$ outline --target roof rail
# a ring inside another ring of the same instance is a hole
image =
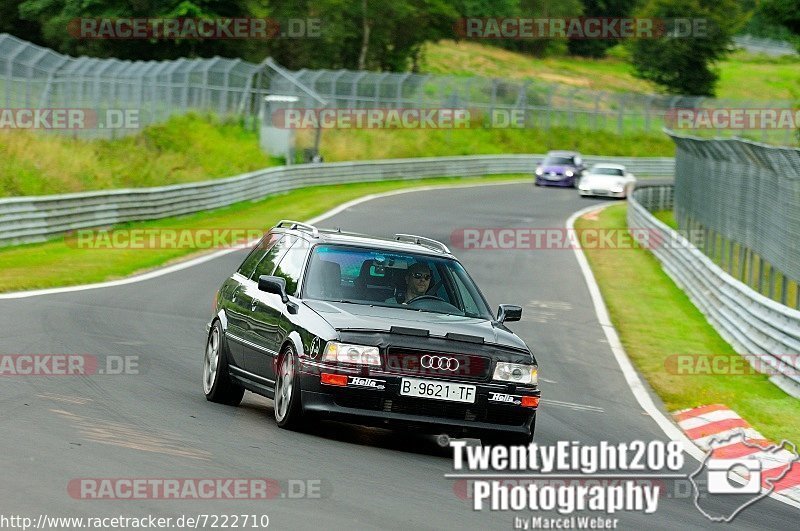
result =
[[[318,228],[312,225],[296,221],[290,220],[281,220],[276,224],[275,228],[288,228],[291,230],[302,230],[307,232],[311,232],[314,237],[318,237],[319,233]]]
[[[409,234],[395,234],[395,240],[413,243],[427,247],[440,252],[452,254],[445,244],[433,239],[421,236]]]
[[[336,227],[335,229],[331,229],[323,228],[319,229],[320,233],[329,234],[336,234],[352,236],[365,237],[371,237],[365,234],[351,231],[346,231],[341,229],[341,227]]]

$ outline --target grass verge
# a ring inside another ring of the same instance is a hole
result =
[[[624,135],[619,135],[605,131],[590,131],[565,127],[552,127],[547,129],[526,128],[522,129],[477,127],[466,129],[357,129],[327,130],[322,133],[320,151],[328,162],[353,160],[491,154],[521,154],[544,153],[550,150],[576,150],[586,154],[615,156],[670,157],[675,156],[675,146],[671,139],[659,131],[649,134],[632,132]],[[298,131],[298,146],[313,146],[313,131]]]
[[[76,239],[61,238],[46,242],[0,249],[0,292],[16,291],[93,283],[129,276],[201,252],[197,247],[185,246],[166,248],[110,248],[99,239],[93,240],[96,248],[78,248]],[[492,176],[479,178],[440,178],[319,186],[300,189],[284,194],[272,196],[257,202],[243,202],[213,211],[159,220],[119,225],[116,229],[129,229],[190,231],[200,229],[267,229],[283,218],[305,220],[325,212],[344,202],[369,194],[424,185],[437,185],[517,180],[524,177]]]
[[[586,249],[585,253],[594,273],[613,322],[629,357],[671,411],[708,404],[722,403],[736,411],[764,435],[776,441],[787,439],[800,442],[800,425],[792,419],[800,418],[800,401],[786,394],[760,374],[682,374],[675,366],[675,355],[741,358],[718,334],[680,288],[664,273],[657,259],[645,249],[611,251]],[[576,223],[576,228],[626,229],[627,205],[615,205],[604,210],[595,221],[580,217]],[[687,372],[710,372],[700,370]]]
[[[521,80],[528,79],[596,90],[647,93],[659,93],[659,88],[656,84],[635,77],[634,69],[627,60],[627,52],[623,46],[615,47],[606,58],[594,59],[564,55],[556,55],[540,58],[477,42],[444,40],[425,44],[422,72],[443,75],[495,77]],[[738,51],[729,55],[717,64],[720,76],[716,92],[718,98],[744,100],[784,100],[797,98],[800,79],[800,58],[795,56],[773,57]]]
[[[105,189],[145,187],[184,183],[227,177],[282,163],[282,159],[268,156],[261,151],[257,133],[238,121],[224,120],[213,116],[189,114],[172,118],[163,124],[151,125],[136,135],[114,140],[84,140],[62,136],[37,134],[25,131],[0,131],[0,196],[44,195]],[[538,129],[487,129],[478,127],[458,130],[360,129],[325,130],[322,135],[321,151],[327,162],[341,161],[483,154],[540,153],[553,149],[574,149],[584,153],[625,156],[674,156],[674,143],[664,133],[616,135],[601,131],[581,131],[555,126],[546,131]],[[298,147],[313,146],[313,131],[299,130]]]
[[[21,130],[0,131],[0,196],[45,195],[103,189],[156,186],[192,182],[230,176],[282,163],[279,159],[270,158],[260,150],[257,133],[249,130],[238,120],[223,120],[210,115],[189,114],[173,117],[165,123],[148,126],[135,135],[113,140],[87,140],[58,135],[49,135]]]

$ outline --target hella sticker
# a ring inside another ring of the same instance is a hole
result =
[[[521,397],[516,395],[512,395],[499,393],[489,392],[489,400],[497,402],[509,403],[517,405],[521,404]]]
[[[377,389],[385,389],[385,380],[380,380],[368,378],[360,377],[354,377],[350,376],[348,382],[348,386],[365,387]]]

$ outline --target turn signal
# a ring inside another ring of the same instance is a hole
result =
[[[321,373],[321,383],[330,385],[339,386],[346,386],[348,382],[348,376],[344,375],[325,373]]]
[[[539,403],[540,397],[536,396],[523,396],[521,400],[521,406],[526,407],[537,408]]]

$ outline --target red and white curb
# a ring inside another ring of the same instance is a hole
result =
[[[774,492],[800,502],[800,464],[796,455],[784,449],[774,450],[778,445],[767,439],[735,412],[723,405],[716,404],[698,407],[673,413],[675,420],[688,437],[705,452],[712,451],[711,457],[715,459],[737,459],[741,458],[756,459],[761,463],[762,477],[762,488],[769,489],[771,484],[766,481],[786,474],[775,482]],[[787,465],[792,467],[786,472]]]

